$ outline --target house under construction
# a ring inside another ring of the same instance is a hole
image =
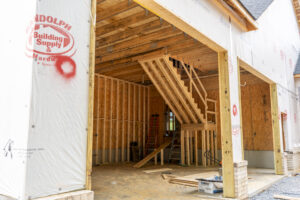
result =
[[[13,2],[2,2],[0,8],[1,23],[5,29],[0,35],[3,65],[0,69],[0,146],[2,150],[0,157],[0,199],[12,200],[85,198],[90,199],[179,199],[228,198],[245,199],[259,192],[290,173],[300,172],[300,65],[299,52],[300,0],[197,0],[171,0],[85,0],[81,1],[35,0],[29,2],[20,2],[17,8]],[[197,191],[198,179],[211,177],[222,175],[223,193],[209,196]]]

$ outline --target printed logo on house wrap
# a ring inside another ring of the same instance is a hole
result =
[[[34,59],[37,63],[46,66],[55,66],[59,74],[66,78],[70,78],[76,75],[76,65],[74,61],[71,57],[76,53],[75,44],[74,38],[70,32],[72,26],[66,22],[62,20],[55,17],[43,15],[36,15],[35,20],[31,22],[27,29],[28,39],[26,46],[26,54],[30,57]]]

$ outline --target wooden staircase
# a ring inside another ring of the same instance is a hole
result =
[[[216,113],[216,101],[207,98],[207,93],[197,73],[198,69],[195,69],[194,66],[186,64],[182,60],[173,58],[167,55],[158,55],[160,56],[143,57],[138,60],[144,70],[162,97],[171,109],[180,123],[181,125],[181,165],[189,165],[194,159],[194,164],[198,165],[198,135],[201,135],[202,140],[202,165],[207,166],[214,165],[212,160],[206,157],[208,154],[217,159],[217,149],[216,126],[217,122]],[[210,110],[212,106],[214,110]]]
[[[173,60],[169,56],[163,55],[164,56],[154,57],[149,59],[143,60],[139,60],[139,62],[159,92],[176,116],[178,120],[181,124],[197,124],[206,123],[206,103],[207,95],[205,90],[203,86],[194,69],[190,67],[189,70],[187,65],[180,61],[181,65],[181,69],[174,65]],[[181,74],[181,70],[183,70],[188,71],[189,85],[187,85],[187,81],[183,80]],[[196,103],[195,94],[199,97],[205,106],[205,108],[202,112],[201,110],[197,102]],[[194,81],[193,77],[196,77]]]

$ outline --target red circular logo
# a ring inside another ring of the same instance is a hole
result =
[[[55,66],[59,74],[60,74],[64,77],[68,79],[74,77],[76,74],[76,65],[74,61],[74,60],[67,56],[56,56],[55,59],[56,59]]]

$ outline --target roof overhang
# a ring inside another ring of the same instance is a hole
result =
[[[237,24],[243,31],[248,31],[257,30],[258,28],[258,26],[255,20],[241,4],[238,0],[213,0],[212,2],[223,12],[229,16],[231,20]]]

